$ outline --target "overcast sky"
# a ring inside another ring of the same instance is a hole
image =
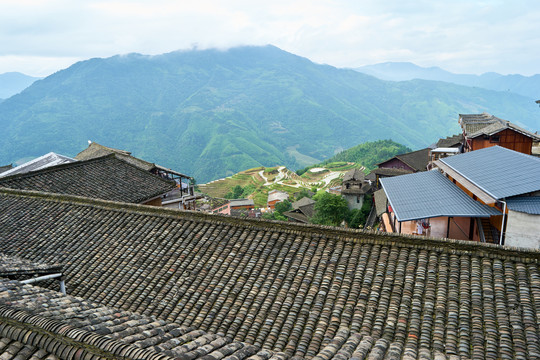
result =
[[[341,67],[353,67],[389,61],[407,61],[422,66],[437,66],[456,73],[482,73],[492,71],[504,74],[518,73],[528,75],[540,73],[540,0],[483,1],[465,0],[440,1],[436,0],[275,0],[269,1],[247,0],[141,0],[137,1],[75,0],[0,0],[0,72],[17,71],[36,76],[44,76],[69,66],[79,60],[136,52],[144,54],[158,54],[181,49],[217,47],[222,48],[241,45],[273,45],[316,62]]]

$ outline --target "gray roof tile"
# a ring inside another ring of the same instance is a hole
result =
[[[36,171],[0,178],[0,187],[4,187],[16,189],[35,190],[62,194],[75,195],[108,200],[135,203],[140,203],[159,196],[175,188],[175,183],[152,174],[117,158],[115,154],[99,158],[69,163],[51,167]]]
[[[501,147],[497,146],[490,147],[441,159],[439,160],[445,164],[477,186],[495,199],[500,199],[529,193],[540,190],[540,158],[524,154]]]
[[[511,210],[522,212],[530,214],[540,215],[540,196],[533,196],[531,197],[516,197],[507,199],[507,207]]]
[[[434,170],[432,171],[416,173],[394,177],[384,178],[380,180],[389,202],[393,209],[399,221],[405,221],[443,216],[464,217],[487,217],[501,213],[496,210],[484,205],[472,199],[459,188],[438,171]]]

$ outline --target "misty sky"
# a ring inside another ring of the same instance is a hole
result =
[[[482,73],[492,71],[504,74],[519,73],[525,75],[540,73],[540,2],[536,0],[497,1],[377,0],[322,1],[316,0],[275,0],[271,1],[243,0],[199,0],[195,1],[171,0],[107,1],[101,0],[0,0],[0,72],[17,71],[36,76],[44,76],[69,66],[79,60],[136,52],[146,54],[158,54],[181,49],[272,44],[282,49],[308,58],[317,63],[324,63],[340,67],[354,67],[388,61],[408,61],[423,66],[438,66],[456,73]]]

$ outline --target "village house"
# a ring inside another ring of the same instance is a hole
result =
[[[90,142],[87,148],[82,151],[74,157],[78,160],[87,160],[114,153],[119,158],[145,171],[169,180],[176,181],[177,187],[163,196],[162,202],[165,207],[169,208],[185,210],[195,210],[198,197],[194,192],[194,188],[190,183],[191,177],[173,170],[154,163],[149,162],[131,155],[131,152],[112,148],[101,145],[95,142]]]
[[[273,221],[244,219],[214,214],[181,211],[51,193],[0,188],[0,252],[31,262],[0,267],[0,351],[4,358],[117,359],[285,360],[430,359],[531,359],[540,357],[540,335],[538,331],[540,275],[540,252],[469,241],[425,239],[419,242],[417,237]],[[67,295],[58,292],[58,283],[32,285],[21,282],[24,269],[30,278],[46,268],[60,264]],[[434,171],[409,175],[440,174]]]
[[[369,192],[372,188],[370,182],[366,180],[364,172],[360,169],[351,169],[345,173],[342,182],[341,195],[347,202],[349,210],[357,209],[361,209],[363,204],[365,194]]]
[[[437,169],[423,173],[410,174],[381,180],[388,203],[388,210],[382,217],[386,231],[486,242],[533,248],[540,248],[540,171],[540,158],[527,155],[501,147],[497,146],[439,159],[435,163]]]
[[[460,155],[442,159],[436,162],[437,167],[450,180],[456,184],[475,200],[497,209],[501,212],[499,216],[491,217],[484,227],[484,233],[491,234],[496,243],[525,247],[540,248],[540,158],[528,155],[498,146],[494,146]]]
[[[287,217],[288,221],[303,223],[307,224],[310,223],[310,219],[314,216],[315,210],[315,201],[308,197],[304,197],[299,200],[292,203],[292,210],[283,213],[284,216]]]
[[[163,196],[176,188],[176,182],[154,175],[119,158],[113,153],[101,157],[80,161],[65,162],[59,165],[45,167],[40,169],[0,178],[0,187],[15,189],[49,192],[59,194],[82,196],[99,199],[117,201],[147,205],[161,206]]]
[[[267,205],[267,207],[272,210],[274,210],[277,203],[289,199],[289,194],[286,192],[278,190],[272,190],[268,192]]]
[[[467,152],[494,146],[498,146],[506,148],[529,155],[533,154],[533,148],[537,151],[539,151],[538,143],[540,142],[540,137],[537,133],[533,133],[522,128],[506,120],[501,119],[485,112],[481,114],[459,114],[459,123],[463,131],[464,141],[464,151]],[[540,154],[535,152],[538,156]]]
[[[232,215],[239,210],[245,210],[247,214],[247,212],[254,209],[255,205],[253,199],[232,199],[225,204],[218,207],[212,210],[212,213],[217,213],[227,215]]]

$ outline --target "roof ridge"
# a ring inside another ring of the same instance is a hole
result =
[[[44,200],[98,208],[106,210],[139,214],[143,215],[176,219],[182,218],[190,220],[204,221],[209,223],[241,226],[255,230],[262,229],[275,231],[277,223],[280,232],[294,234],[301,234],[310,233],[315,236],[322,238],[329,236],[341,241],[360,242],[371,244],[387,245],[409,247],[421,249],[432,249],[441,250],[446,248],[452,253],[465,253],[478,252],[483,256],[497,258],[522,258],[524,262],[540,262],[540,249],[533,249],[472,242],[468,241],[451,239],[418,237],[413,235],[386,233],[361,229],[341,228],[323,225],[291,223],[284,221],[270,220],[259,218],[254,219],[233,217],[220,214],[213,214],[194,211],[186,211],[104,200],[88,198],[79,196],[67,195],[26,190],[19,190],[4,188],[0,188],[0,194],[33,198],[40,198]]]
[[[39,346],[43,341],[43,337],[52,338],[52,340],[48,342],[46,350],[60,357],[67,352],[82,352],[80,358],[85,358],[84,354],[97,356],[112,359],[130,357],[161,360],[172,359],[171,357],[156,352],[152,350],[144,349],[128,344],[123,343],[89,331],[75,328],[65,323],[38,315],[30,315],[25,311],[12,309],[4,305],[0,305],[0,318],[6,327],[16,328],[18,330],[7,332],[12,340],[20,341],[31,346]],[[56,346],[52,346],[54,343],[61,345]],[[32,334],[37,334],[34,336],[29,336]]]
[[[52,173],[66,169],[78,167],[86,165],[90,163],[94,163],[103,161],[109,158],[114,158],[119,161],[133,168],[142,173],[148,174],[153,176],[157,178],[166,183],[172,182],[157,175],[151,173],[132,164],[118,156],[119,155],[115,153],[111,153],[106,155],[85,160],[78,160],[74,162],[61,164],[29,172],[18,174],[11,175],[6,177],[0,178],[0,183],[7,182],[12,180],[16,180],[28,178],[43,174]]]

